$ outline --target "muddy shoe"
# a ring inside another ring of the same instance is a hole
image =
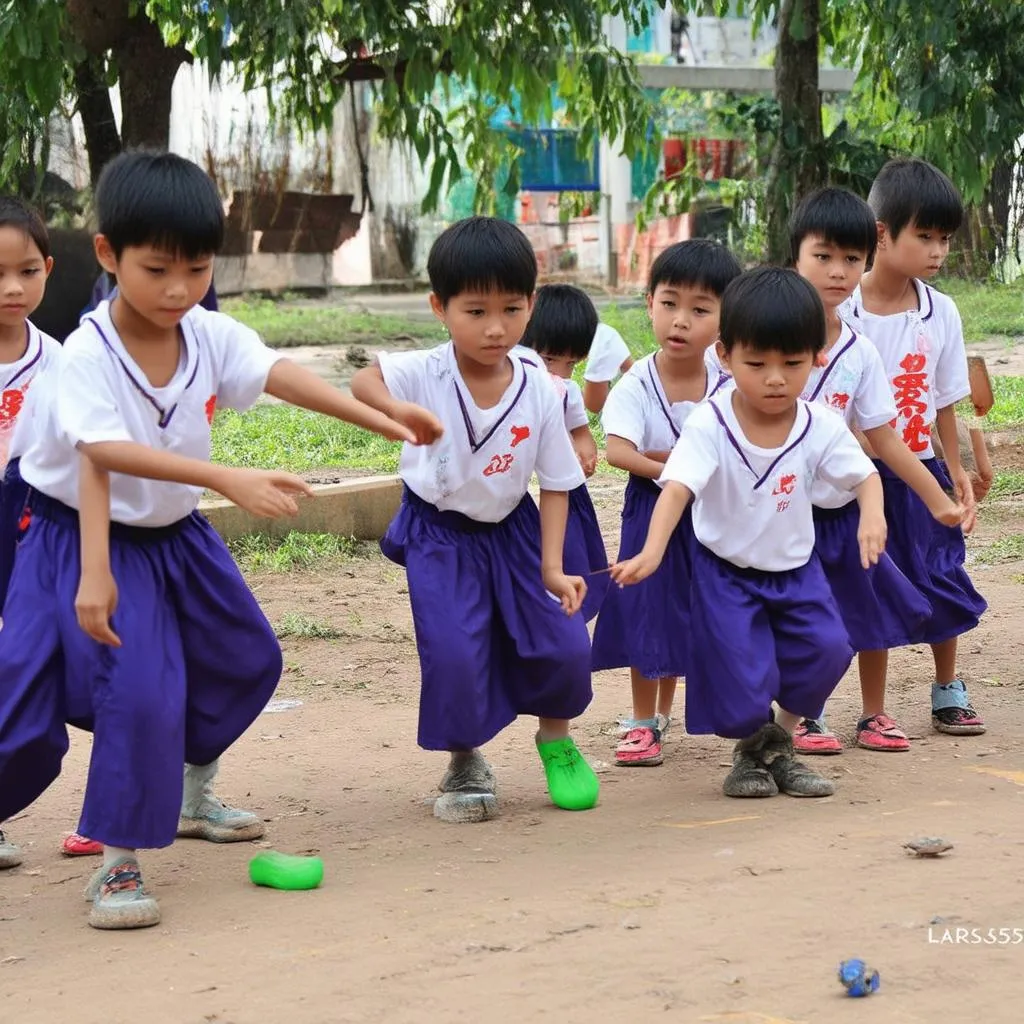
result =
[[[779,791],[791,796],[822,797],[834,795],[834,784],[795,759],[792,737],[779,725],[773,723],[763,728],[763,740],[760,753],[761,763],[768,769]]]
[[[20,848],[7,840],[2,830],[0,830],[0,870],[13,868],[19,866],[22,862],[22,857]]]
[[[760,754],[765,741],[765,730],[769,727],[765,726],[752,736],[739,741],[734,747],[733,766],[723,783],[723,791],[726,796],[741,798],[753,798],[777,796],[778,788],[771,774],[761,761]]]
[[[213,783],[218,771],[218,761],[205,766],[186,765],[185,769],[182,807],[177,832],[178,838],[194,838],[216,843],[225,843],[249,841],[261,838],[265,831],[263,822],[255,813],[228,806],[213,793]]]
[[[452,823],[470,823],[488,820],[498,816],[498,805],[496,797],[496,782],[492,769],[477,749],[467,752],[452,752],[448,768],[438,787],[442,795],[435,800],[433,811],[435,818]]]
[[[95,874],[86,891],[87,898],[92,897],[93,906],[88,919],[89,926],[103,930],[135,929],[154,926],[160,922],[161,917],[158,902],[145,891],[138,861],[132,857],[122,857],[111,865],[103,867]]]

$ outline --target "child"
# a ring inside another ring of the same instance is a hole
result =
[[[880,356],[872,344],[841,320],[836,308],[850,296],[875,252],[877,229],[871,209],[862,199],[843,189],[825,187],[804,198],[795,212],[790,227],[791,256],[796,270],[814,286],[824,306],[828,333],[825,366],[813,369],[801,398],[823,404],[837,411],[851,428],[859,429],[881,461],[921,498],[934,518],[947,525],[958,525],[965,511],[951,500],[891,426],[897,411]],[[919,641],[932,608],[885,553],[868,572],[859,571],[858,508],[853,495],[822,483],[813,490],[816,548],[855,652],[872,652]],[[885,677],[871,674],[872,655],[861,659],[860,678],[863,706],[856,730],[858,746],[877,751],[906,751],[910,742],[884,709]],[[843,746],[821,721],[805,720],[794,733],[794,748],[806,754],[839,754]]]
[[[745,273],[730,284],[722,298],[719,356],[734,381],[690,416],[665,466],[661,492],[641,554],[613,567],[612,576],[621,584],[638,583],[656,570],[685,509],[693,500],[694,555],[690,596],[694,644],[687,681],[686,722],[689,733],[713,733],[738,740],[723,792],[735,797],[832,795],[834,785],[794,759],[791,733],[802,718],[816,718],[853,658],[845,629],[814,549],[811,489],[820,481],[855,492],[861,512],[859,535],[861,567],[875,565],[884,547],[885,527],[880,478],[854,437],[836,413],[799,399],[826,336],[824,309],[813,287],[790,269],[764,268]],[[772,720],[772,701],[780,708]]]
[[[15,552],[17,527],[27,492],[18,469],[18,442],[15,438],[15,429],[31,385],[38,376],[52,366],[61,350],[59,344],[34,326],[29,319],[42,301],[47,280],[53,265],[47,231],[39,214],[20,200],[12,197],[0,197],[0,389],[0,473],[3,481],[0,485],[0,609],[6,592]],[[21,864],[21,851],[6,839],[0,828],[0,870]]]
[[[445,821],[481,821],[497,813],[494,775],[478,749],[522,714],[540,718],[536,741],[552,802],[564,809],[588,809],[598,802],[598,779],[569,736],[569,720],[581,714],[592,700],[589,638],[579,610],[587,587],[581,577],[565,575],[562,566],[569,493],[585,480],[565,427],[562,405],[544,370],[532,361],[508,356],[522,336],[530,313],[537,274],[535,255],[526,237],[512,225],[489,217],[472,217],[452,225],[437,238],[428,258],[432,310],[449,330],[451,341],[429,351],[382,355],[352,378],[353,395],[421,433],[422,405],[438,416],[445,431],[429,448],[403,448],[399,470],[406,486],[402,504],[381,545],[386,556],[406,568],[422,675],[418,745],[451,754],[433,814]],[[526,490],[535,470],[540,484],[540,514]]]
[[[210,465],[210,428],[216,404],[246,408],[265,390],[278,398],[358,423],[394,438],[412,440],[411,431],[352,399],[264,346],[255,333],[225,316],[195,308],[209,287],[214,255],[223,240],[224,212],[214,184],[199,167],[174,155],[136,153],[119,156],[106,167],[97,188],[97,258],[119,283],[115,300],[103,304],[67,339],[55,373],[37,382],[33,396],[33,429],[20,468],[31,490],[0,638],[0,821],[28,807],[57,777],[68,743],[65,722],[93,730],[94,738],[80,831],[104,844],[104,862],[89,886],[91,926],[106,929],[146,927],[160,921],[159,906],[143,885],[136,849],[170,845],[177,831],[182,800],[182,762],[208,767],[250,726],[278,684],[282,656],[274,634],[221,540],[195,509],[203,489],[210,488],[258,515],[279,516],[297,512],[292,494],[310,493],[308,485],[293,475]]]
[[[720,299],[728,283],[742,272],[738,263],[725,247],[709,240],[689,240],[666,248],[652,265],[646,301],[659,351],[636,362],[611,393],[602,418],[609,464],[630,472],[622,515],[619,562],[640,552],[660,490],[657,480],[688,416],[721,385],[722,375],[708,366],[706,356],[718,335]],[[686,674],[690,643],[688,603],[692,525],[688,513],[673,533],[661,569],[642,586],[625,590],[610,588],[594,630],[593,669],[630,667],[633,717],[622,724],[625,732],[616,751],[617,766],[653,766],[663,763],[663,737],[669,725],[678,676]]]
[[[572,285],[552,284],[538,289],[532,312],[521,342],[522,350],[533,350],[543,360],[562,399],[565,423],[585,476],[591,477],[596,470],[597,450],[579,385],[571,378],[577,363],[586,358],[598,321],[596,309],[586,293]],[[583,619],[588,622],[600,609],[609,584],[607,555],[592,501],[585,483],[570,492],[563,567],[568,574],[587,578],[587,590],[581,610]]]
[[[951,488],[967,512],[962,526],[935,523],[921,499],[886,467],[880,463],[889,531],[889,553],[900,570],[930,603],[933,611],[924,628],[923,639],[932,646],[936,678],[932,688],[932,726],[939,732],[970,736],[986,731],[983,720],[970,703],[966,687],[957,670],[957,637],[975,627],[987,606],[964,569],[965,551],[963,532],[973,528],[975,505],[970,479],[960,460],[954,405],[971,393],[960,317],[953,300],[924,284],[940,270],[963,215],[961,198],[945,174],[921,159],[899,159],[886,163],[873,184],[868,199],[877,223],[878,243],[873,266],[839,313],[856,329],[865,332],[879,351],[896,402],[896,427],[908,447],[944,490]],[[886,650],[861,654],[861,671],[884,680],[887,667]],[[935,458],[930,437],[935,426],[945,452],[945,466]]]
[[[613,380],[620,374],[625,374],[633,364],[629,348],[619,333],[608,324],[599,323],[594,333],[584,374],[583,397],[586,408],[595,415],[601,413],[607,400]]]

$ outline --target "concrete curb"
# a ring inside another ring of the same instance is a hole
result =
[[[351,479],[340,483],[315,487],[316,496],[313,500],[301,499],[298,517],[291,519],[268,519],[255,516],[222,498],[200,502],[199,510],[211,523],[224,540],[234,540],[247,534],[260,533],[281,538],[291,531],[334,534],[364,540],[379,540],[399,507],[403,483],[398,475]]]

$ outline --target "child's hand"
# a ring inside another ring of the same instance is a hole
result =
[[[404,435],[392,438],[398,440],[407,440],[416,445],[429,445],[443,435],[443,427],[439,419],[427,409],[410,402],[399,402],[390,411],[390,417],[410,430],[413,436],[411,439]]]
[[[559,599],[563,610],[569,616],[575,614],[581,606],[587,590],[586,584],[583,578],[579,576],[569,576],[560,570],[546,569],[542,571],[542,578],[545,588]]]
[[[821,350],[815,357],[813,364],[814,367],[819,368],[825,368],[828,364],[828,352],[825,350]]]
[[[961,525],[967,513],[965,507],[946,497],[944,502],[937,507],[929,509],[934,519],[945,526],[950,527]]]
[[[584,473],[588,478],[592,476],[596,470],[598,456],[596,443],[589,434],[585,438],[574,442],[576,454]]]
[[[313,489],[300,477],[287,472],[232,468],[224,470],[223,477],[217,489],[226,498],[245,510],[262,517],[273,518],[292,517],[298,515],[298,506],[292,495],[314,496]]]
[[[866,570],[877,563],[884,550],[887,536],[887,525],[883,514],[867,514],[861,513],[858,531],[858,539],[860,550],[862,567]]]
[[[121,641],[111,628],[110,620],[118,604],[118,590],[113,576],[108,569],[104,571],[95,571],[83,570],[75,600],[76,617],[80,628],[93,639],[100,643],[115,647],[121,647]]]
[[[976,523],[976,503],[971,478],[962,465],[953,470],[949,470],[956,498],[964,507],[966,511],[961,525],[964,533],[969,534],[973,529]]]
[[[620,587],[636,584],[653,574],[659,567],[661,560],[642,551],[637,556],[615,564],[611,567],[610,572],[612,578]]]
[[[980,471],[970,474],[970,479],[974,496],[977,503],[982,502],[991,488],[993,481],[993,474],[990,470],[985,472]]]

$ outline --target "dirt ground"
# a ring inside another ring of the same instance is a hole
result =
[[[499,776],[502,817],[487,824],[455,827],[434,820],[429,802],[444,759],[416,748],[417,663],[403,573],[372,552],[339,570],[254,577],[252,583],[272,622],[296,612],[333,626],[339,639],[285,639],[287,670],[274,704],[224,760],[222,795],[264,815],[268,847],[324,857],[327,877],[318,892],[286,893],[252,887],[245,868],[256,848],[185,842],[143,857],[149,884],[162,901],[163,925],[141,933],[102,933],[88,929],[82,890],[95,862],[60,858],[59,837],[77,823],[90,739],[76,733],[64,775],[34,808],[6,826],[27,852],[23,867],[0,874],[0,1004],[3,1021],[183,1024],[334,1024],[338,1022],[608,1022],[660,1016],[679,1021],[784,1024],[878,1020],[891,1024],[941,1021],[1017,1022],[1024,989],[1024,813],[1022,620],[1024,563],[977,568],[976,580],[992,606],[981,627],[963,643],[962,670],[990,727],[986,737],[957,739],[931,733],[928,710],[929,657],[924,649],[901,650],[893,659],[891,709],[917,739],[908,755],[883,755],[854,749],[815,763],[840,785],[827,800],[730,801],[720,794],[730,744],[671,732],[665,766],[643,770],[611,767],[615,718],[629,709],[626,672],[599,673],[592,708],[575,726],[579,744],[600,770],[603,796],[596,810],[572,815],[548,804],[528,720],[509,728],[488,750]],[[881,990],[867,1002],[846,998],[835,977],[840,959],[861,956],[881,972]],[[1024,528],[1024,507],[1008,503],[989,505],[972,547]],[[592,489],[613,552],[623,485],[613,477],[598,477]],[[829,717],[847,741],[859,709],[853,674],[838,690]],[[922,834],[946,836],[956,848],[940,860],[914,860],[901,844]]]

